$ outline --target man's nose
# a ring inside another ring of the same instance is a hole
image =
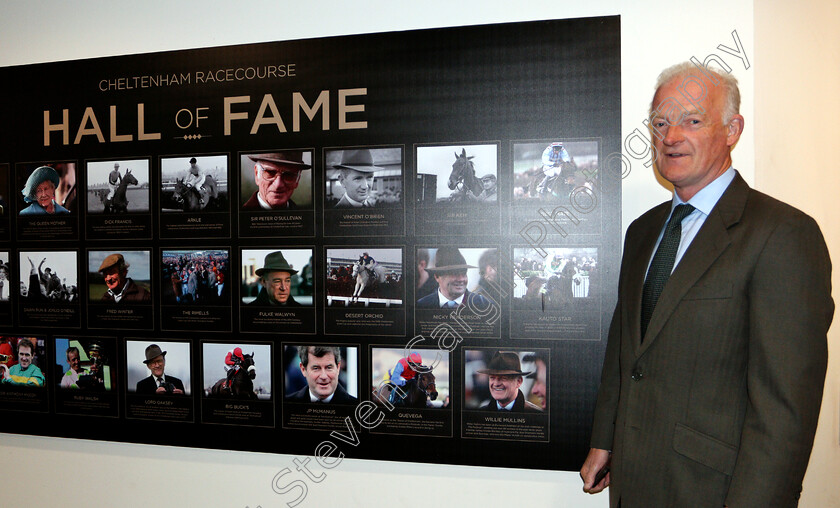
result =
[[[676,144],[680,142],[684,139],[684,135],[682,127],[678,124],[676,125],[666,125],[664,129],[663,143],[667,146],[671,146]]]

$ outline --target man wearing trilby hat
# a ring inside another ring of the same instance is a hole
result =
[[[183,382],[179,379],[173,376],[164,374],[165,366],[165,357],[167,352],[162,350],[157,344],[151,344],[145,350],[145,355],[146,359],[143,362],[151,372],[150,376],[139,381],[136,386],[136,393],[141,394],[168,394],[183,395],[185,392]]]
[[[495,353],[485,369],[478,370],[477,373],[489,375],[489,387],[491,395],[494,400],[481,407],[481,410],[522,412],[541,411],[540,407],[526,400],[520,389],[523,382],[523,377],[532,373],[522,371],[518,354],[514,352],[504,352],[500,351]]]
[[[374,172],[386,169],[381,167],[374,165],[371,151],[367,149],[360,149],[356,150],[345,150],[342,154],[341,163],[333,167],[339,171],[338,181],[346,192],[335,206],[337,208],[355,208],[375,206],[377,200],[373,192]]]
[[[291,294],[291,282],[292,276],[298,273],[286,260],[281,251],[275,251],[265,256],[264,266],[256,270],[256,275],[260,277],[261,289],[256,299],[249,304],[257,306],[286,306],[299,307],[303,305],[295,300]]]
[[[426,269],[427,272],[431,273],[438,284],[438,291],[417,300],[417,308],[455,308],[466,305],[478,310],[486,310],[491,304],[490,300],[479,294],[470,293],[467,289],[467,270],[476,267],[467,264],[464,257],[456,247],[440,247],[435,254],[435,267]]]
[[[242,209],[251,211],[270,210],[295,209],[297,205],[290,199],[300,181],[302,171],[311,169],[311,165],[303,163],[303,151],[299,150],[287,151],[249,155],[248,158],[254,162],[254,181],[258,188],[244,204]]]

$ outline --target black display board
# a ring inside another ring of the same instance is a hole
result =
[[[618,16],[346,36],[0,68],[7,100],[0,105],[0,353],[18,362],[18,345],[30,351],[41,378],[20,361],[0,385],[0,432],[317,456],[576,470],[588,449],[588,437],[609,320],[613,309],[620,250],[620,25]],[[298,357],[299,346],[338,347],[342,358],[334,404],[313,404],[294,396],[306,392]],[[225,354],[238,346],[254,365],[252,383],[240,398],[223,391]],[[390,405],[391,397],[378,395],[402,359],[423,358],[405,399],[418,405]],[[121,256],[134,285],[111,288],[119,303],[109,296],[108,268]],[[493,406],[521,392],[514,412],[500,413]],[[165,364],[166,384],[148,387],[149,374]],[[462,296],[459,307],[441,308],[440,296]],[[437,395],[409,393],[414,383]],[[435,389],[421,372],[428,369],[435,379]]]

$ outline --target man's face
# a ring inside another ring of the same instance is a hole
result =
[[[362,172],[348,169],[340,171],[339,180],[349,198],[357,202],[364,202],[369,196],[373,183],[374,177],[373,173]]]
[[[105,268],[102,273],[106,286],[112,291],[119,291],[124,286],[127,274],[127,270],[124,269],[120,270],[120,268],[116,266]]]
[[[492,190],[496,185],[496,180],[492,178],[484,178],[486,179],[482,179],[481,183],[484,190]]]
[[[512,403],[517,396],[519,389],[523,381],[522,376],[496,375],[489,375],[489,387],[492,397],[503,406]]]
[[[309,390],[316,395],[319,399],[323,399],[331,395],[336,389],[338,383],[339,371],[340,365],[336,364],[334,356],[331,352],[319,358],[308,352],[308,366],[305,368],[301,362],[301,371],[307,380]]]
[[[497,281],[498,274],[495,266],[489,264],[485,266],[484,274],[484,278],[489,281]]]
[[[155,377],[159,377],[163,376],[165,367],[165,358],[163,355],[159,355],[147,363],[147,366],[151,372]]]
[[[655,109],[651,124],[653,129],[652,136],[657,159],[657,167],[662,177],[671,182],[680,198],[686,201],[731,166],[730,149],[738,140],[743,129],[743,116],[735,115],[727,125],[723,125],[723,108],[726,100],[723,86],[716,86],[706,79],[702,81],[705,91],[697,84],[679,77],[658,88],[653,101]],[[702,98],[691,103],[684,94]]]
[[[294,166],[266,161],[260,161],[254,166],[255,182],[259,189],[258,191],[261,198],[273,208],[277,208],[284,207],[297,187],[298,185],[301,173],[300,169]]]
[[[438,283],[440,290],[444,297],[450,300],[454,300],[463,295],[467,288],[467,270],[462,270],[451,272],[444,272],[440,274],[435,274],[435,279]]]
[[[51,203],[55,197],[55,185],[50,180],[45,180],[39,184],[36,188],[35,193],[36,199],[39,205],[43,207],[47,207]]]
[[[285,304],[289,300],[291,287],[291,273],[283,271],[271,271],[263,274],[262,281],[272,304]]]
[[[22,369],[26,369],[31,365],[32,359],[32,352],[30,348],[26,346],[20,346],[18,352],[18,361]]]
[[[531,388],[531,395],[535,396],[538,400],[538,403],[542,409],[546,409],[547,383],[547,379],[546,364],[538,358],[535,363],[536,365],[536,378]]]
[[[76,351],[71,351],[67,353],[67,360],[71,370],[75,372],[80,372],[80,366],[79,353]]]

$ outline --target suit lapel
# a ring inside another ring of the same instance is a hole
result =
[[[709,215],[667,282],[652,314],[645,339],[637,353],[642,354],[648,349],[685,295],[695,284],[730,244],[729,228],[740,221],[746,203],[749,187],[737,173],[735,178]]]

